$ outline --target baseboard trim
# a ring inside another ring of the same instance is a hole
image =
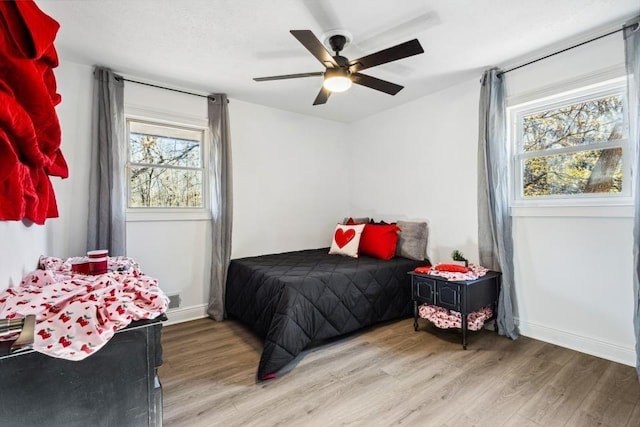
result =
[[[208,316],[207,311],[207,305],[205,304],[193,306],[168,310],[166,314],[169,320],[163,323],[167,326],[188,321],[204,318]]]
[[[634,347],[627,347],[579,335],[542,325],[530,322],[526,322],[516,318],[515,320],[519,327],[520,334],[532,338],[602,358],[630,366],[635,366],[636,362],[636,356]]]

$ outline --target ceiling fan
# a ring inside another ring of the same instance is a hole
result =
[[[329,43],[335,55],[331,55],[316,36],[309,30],[291,30],[290,32],[309,52],[321,62],[326,69],[324,72],[313,72],[254,78],[255,81],[266,81],[299,78],[318,76],[323,76],[323,85],[313,104],[317,105],[326,103],[332,92],[342,92],[348,90],[353,83],[368,87],[392,95],[397,93],[404,87],[393,83],[360,73],[361,70],[420,54],[424,51],[418,40],[414,39],[406,42],[351,61],[340,54],[347,42],[347,36],[340,34],[332,35],[329,39]]]

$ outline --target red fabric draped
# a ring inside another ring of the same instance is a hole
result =
[[[33,1],[0,1],[0,220],[16,220],[27,219],[42,225],[46,219],[58,216],[57,204],[49,176],[68,177],[68,167],[60,149],[61,131],[55,107],[62,100],[57,90],[53,68],[58,66],[58,57],[53,43],[60,25],[56,21],[42,12]]]

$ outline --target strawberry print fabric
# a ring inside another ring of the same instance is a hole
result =
[[[458,312],[433,305],[425,304],[419,307],[419,316],[430,321],[436,326],[442,329],[455,328],[462,328],[462,315]],[[477,311],[468,314],[467,319],[467,329],[474,331],[480,330],[483,327],[486,320],[492,317],[493,313],[492,309],[489,307],[485,307]]]
[[[112,257],[108,259],[109,273],[94,276],[71,273],[72,257],[66,260],[50,257],[40,257],[40,269],[27,274],[17,288],[8,289],[0,293],[0,318],[21,318],[32,313],[37,316],[33,349],[49,356],[71,360],[81,360],[100,349],[112,338],[116,331],[126,327],[134,320],[153,319],[165,312],[168,306],[168,298],[158,286],[157,280],[141,272],[133,259],[125,257]]]

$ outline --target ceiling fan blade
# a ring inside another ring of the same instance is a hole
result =
[[[327,68],[331,68],[338,67],[338,65],[334,59],[324,46],[310,30],[291,30],[290,32],[303,46]]]
[[[313,104],[314,106],[316,105],[325,104],[331,94],[332,93],[323,86],[315,99]]]
[[[303,73],[283,75],[263,77],[254,78],[253,80],[258,82],[263,81],[279,80],[286,79],[303,78],[305,77],[322,76],[324,72],[310,72],[308,73]]]
[[[395,95],[405,87],[367,75],[359,73],[352,73],[351,78],[352,82],[358,84],[383,92],[391,95]]]
[[[349,62],[350,71],[355,72],[383,64],[401,59],[419,54],[424,53],[424,50],[417,39],[414,39],[409,41],[377,52],[358,59],[353,60]]]

